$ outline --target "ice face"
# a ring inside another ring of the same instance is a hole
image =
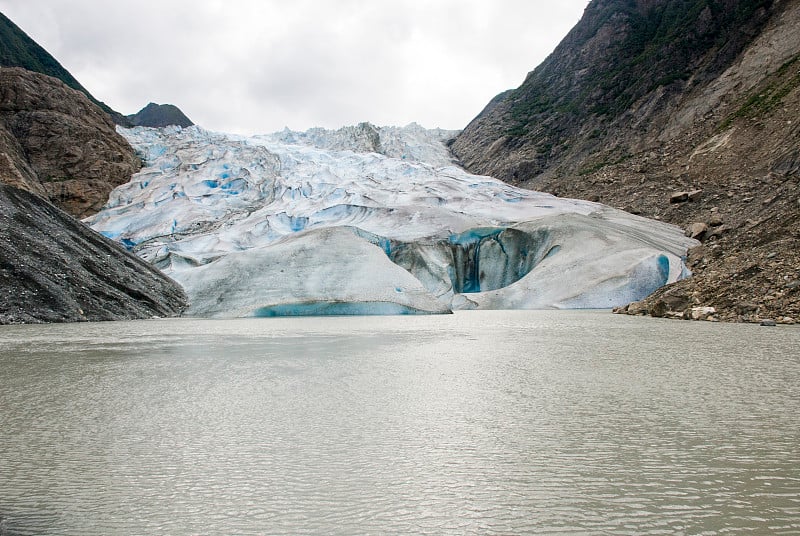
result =
[[[356,231],[348,227],[339,226],[293,234],[271,245],[231,252],[203,265],[174,271],[192,299],[188,314],[194,316],[234,317],[312,314],[360,314],[417,313],[449,313],[448,307],[433,297],[415,277],[392,262],[381,248],[360,237]]]
[[[518,189],[489,177],[470,175],[453,163],[443,141],[455,133],[415,126],[382,128],[364,124],[332,131],[321,129],[246,137],[208,132],[200,128],[120,129],[146,164],[130,182],[115,189],[103,210],[86,222],[165,271],[186,288],[191,304],[187,314],[198,316],[264,316],[310,314],[381,314],[440,313],[459,308],[583,308],[610,307],[638,299],[686,274],[681,257],[692,243],[679,229],[591,202],[556,198],[548,194]]]

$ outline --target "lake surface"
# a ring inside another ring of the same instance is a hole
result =
[[[40,326],[0,326],[0,535],[63,534],[73,535],[187,534],[799,534],[800,520],[800,328],[682,322],[628,317],[596,312],[503,312],[423,317],[289,318],[222,321],[188,319]]]

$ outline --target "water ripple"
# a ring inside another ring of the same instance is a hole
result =
[[[438,318],[132,322],[95,325],[0,328],[0,535],[55,534],[525,534],[708,534],[741,533],[797,534],[800,530],[800,403],[794,389],[800,379],[799,330],[653,321],[594,313],[480,312]]]

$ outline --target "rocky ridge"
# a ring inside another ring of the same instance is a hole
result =
[[[793,0],[769,2],[636,2],[634,11],[623,2],[595,0],[589,6],[583,19],[543,65],[533,72],[519,89],[497,96],[452,144],[452,150],[470,170],[494,174],[511,183],[560,195],[599,201],[641,215],[681,225],[704,244],[689,253],[688,264],[695,276],[660,290],[646,300],[624,309],[632,314],[741,321],[771,319],[790,324],[800,319],[800,150],[800,2]],[[615,74],[609,81],[620,81],[628,68],[641,69],[642,54],[650,54],[650,68],[636,75],[652,83],[646,86],[609,88],[599,83],[593,66]],[[683,15],[687,47],[663,36],[673,36],[665,19]],[[637,64],[621,50],[643,35],[648,38],[640,45]],[[574,101],[548,101],[559,91]],[[680,63],[658,59],[683,57]]]

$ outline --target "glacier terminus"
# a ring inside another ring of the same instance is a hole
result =
[[[688,248],[696,244],[678,228],[593,202],[567,199],[515,187],[489,177],[469,174],[454,162],[444,142],[456,132],[418,127],[378,127],[365,123],[336,130],[289,131],[248,137],[180,127],[119,129],[143,160],[144,167],[130,182],[115,189],[103,210],[85,221],[96,230],[117,241],[166,273],[184,287],[191,301],[186,316],[213,317],[441,313],[471,309],[611,308],[641,299],[659,287],[689,275],[683,259]]]

